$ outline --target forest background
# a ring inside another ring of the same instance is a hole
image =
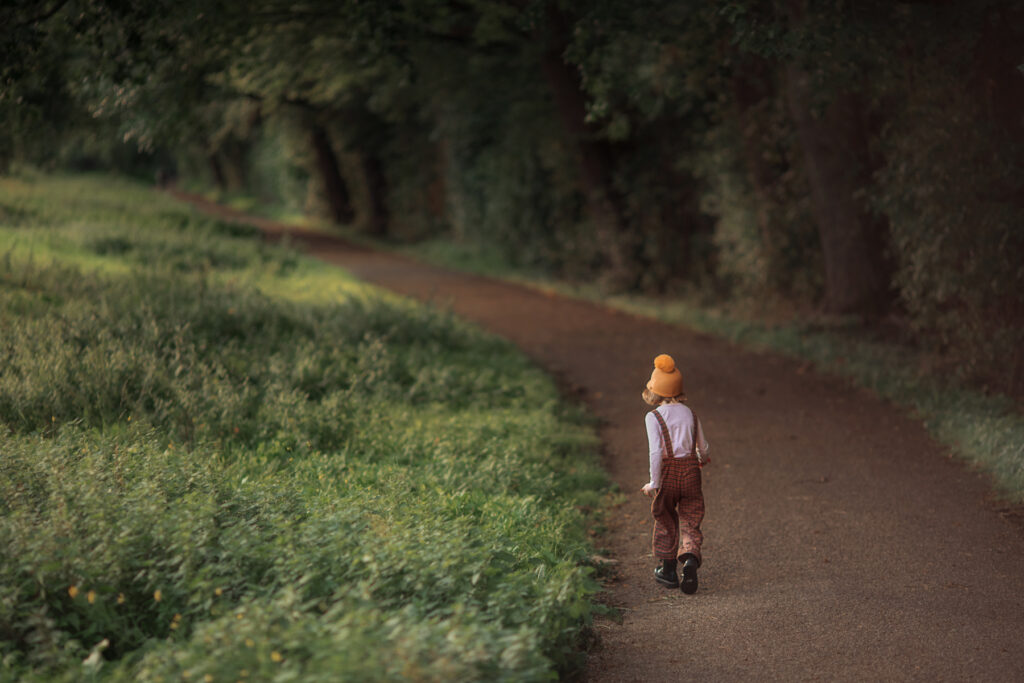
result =
[[[921,350],[935,370],[1017,397],[1024,389],[1024,3],[1008,0],[952,2],[689,0],[639,2],[527,0],[254,1],[248,2],[77,0],[13,1],[0,8],[0,173],[27,165],[55,169],[108,169],[256,196],[264,203],[297,209],[381,239],[402,243],[441,239],[491,259],[572,281],[598,281],[609,292],[640,292],[778,312],[812,314],[850,328],[871,327]]]

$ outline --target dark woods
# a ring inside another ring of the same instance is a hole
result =
[[[1024,2],[888,2],[709,0],[610,2],[396,0],[383,2],[120,2],[112,0],[6,2],[0,12],[3,77],[0,163],[119,168],[175,168],[179,176],[313,212],[393,241],[441,237],[512,263],[572,279],[599,279],[609,289],[698,296],[893,321],[920,346],[953,361],[958,370],[1018,393],[1024,381]]]

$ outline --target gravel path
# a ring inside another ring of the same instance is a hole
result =
[[[921,425],[872,395],[805,370],[800,364],[768,354],[759,354],[674,326],[484,278],[448,272],[398,256],[360,249],[323,235],[292,232],[312,254],[374,284],[445,307],[514,342],[601,418],[605,465],[626,498],[610,515],[610,531],[598,541],[615,564],[605,600],[621,609],[622,623],[603,618],[594,625],[598,636],[584,676],[587,681],[780,680],[1024,680],[1024,531],[999,514],[991,500],[987,480],[949,459],[945,448],[928,437]],[[645,404],[639,398],[656,353],[672,353],[683,373],[690,402],[705,426],[714,462],[704,470],[707,511],[700,591],[691,597],[655,584],[652,578],[650,502],[637,491],[646,480]],[[273,235],[287,228],[270,220],[248,219]]]

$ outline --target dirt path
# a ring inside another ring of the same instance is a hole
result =
[[[602,543],[617,563],[618,576],[608,584],[609,602],[623,609],[623,622],[598,621],[599,642],[590,656],[585,678],[591,681],[773,680],[1024,680],[1024,539],[1020,527],[1001,518],[988,501],[988,482],[952,461],[918,424],[871,395],[803,370],[798,364],[770,355],[755,354],[680,328],[482,278],[451,273],[396,256],[353,248],[327,236],[299,235],[313,254],[377,285],[446,307],[509,339],[579,395],[601,419],[607,470],[627,495]],[[700,591],[691,597],[656,585],[651,576],[649,501],[636,492],[646,480],[645,406],[638,397],[656,353],[671,352],[683,372],[690,401],[703,420],[715,460],[705,471],[706,539]],[[255,220],[266,231],[279,235],[283,225]]]

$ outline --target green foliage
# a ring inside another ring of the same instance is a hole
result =
[[[579,269],[594,252],[587,244],[587,234],[579,229],[582,201],[572,176],[570,151],[561,136],[548,125],[551,112],[534,78],[515,78],[509,75],[507,61],[476,60],[466,75],[480,86],[450,94],[438,133],[444,145],[444,180],[447,190],[446,212],[453,241],[486,252],[496,253],[511,264],[554,272]]]
[[[610,2],[442,3],[414,0],[385,3],[262,0],[246,3],[167,2],[130,5],[110,0],[71,0],[42,9],[21,0],[0,8],[0,115],[8,126],[0,135],[0,169],[13,160],[53,164],[103,163],[139,170],[157,158],[126,158],[124,140],[152,150],[171,150],[183,177],[336,220],[357,210],[356,224],[397,241],[451,239],[470,260],[495,261],[585,283],[596,278],[647,292],[701,293],[705,300],[847,306],[866,316],[906,315],[909,333],[982,381],[1017,393],[1023,385],[1020,278],[1012,258],[1019,248],[1019,151],[1024,142],[1024,85],[1018,73],[1022,10],[1019,0],[955,3],[822,0],[771,4],[754,0]],[[343,176],[341,183],[310,149],[312,129],[325,131]],[[864,249],[833,249],[846,238]]]
[[[1024,172],[1020,147],[991,126],[979,125],[978,106],[959,90],[959,86],[940,77],[914,99],[904,117],[887,138],[892,159],[880,176],[875,205],[890,218],[894,250],[899,263],[895,282],[922,347],[954,357],[953,372],[963,378],[980,380],[999,390],[1019,391],[1024,384],[1024,232],[1021,228],[1022,209],[1016,199]]]
[[[262,126],[251,150],[248,188],[261,205],[278,206],[292,211],[305,209],[307,196],[307,186],[310,180],[308,153],[297,141],[298,136],[292,125],[272,118]]]
[[[808,194],[805,171],[793,143],[793,132],[776,98],[765,98],[743,116],[727,115],[705,135],[702,149],[691,158],[694,176],[702,181],[705,188],[701,196],[701,210],[715,219],[713,235],[715,263],[711,280],[717,290],[718,298],[736,302],[765,301],[773,298],[805,305],[820,300],[822,289],[821,251],[816,227],[809,217]],[[750,136],[761,166],[769,169],[772,181],[755,189],[743,141],[744,136]]]
[[[233,226],[194,217],[138,187],[97,179],[0,181],[0,237],[7,246],[0,268],[0,453],[0,588],[0,671],[3,677],[72,681],[94,673],[111,681],[298,676],[304,680],[545,680],[570,667],[596,586],[584,564],[590,553],[578,505],[596,505],[605,482],[589,455],[594,437],[559,400],[550,382],[508,346],[446,315],[387,298],[284,249],[264,246]]]

